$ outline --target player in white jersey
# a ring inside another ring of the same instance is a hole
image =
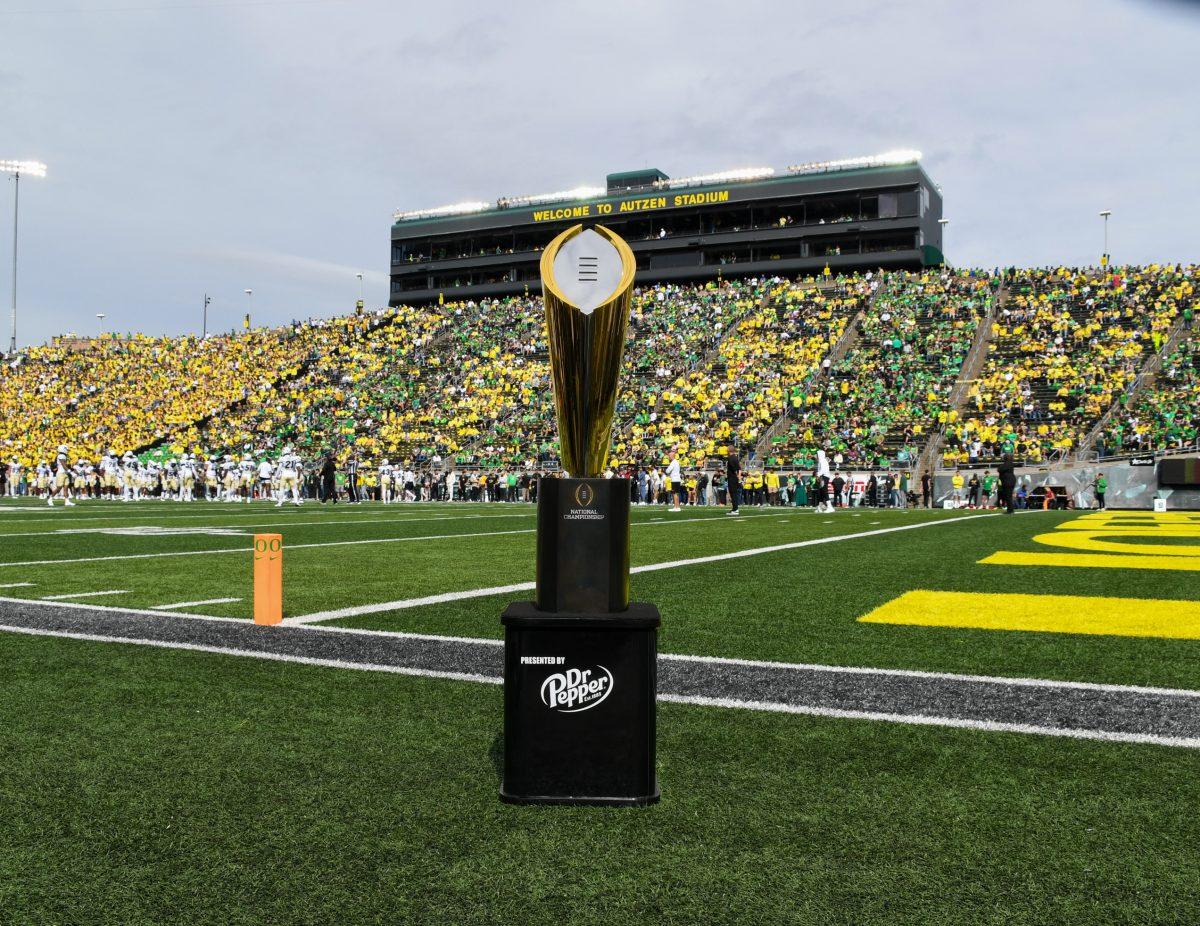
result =
[[[81,459],[75,465],[72,475],[74,484],[79,488],[76,492],[82,497],[85,493],[90,499],[98,496],[98,479],[95,468],[91,463]]]
[[[279,460],[277,472],[280,489],[276,507],[282,507],[290,491],[294,505],[299,506],[303,503],[300,497],[300,479],[302,468],[302,462],[292,446],[286,446]]]
[[[43,461],[38,464],[32,488],[35,495],[40,498],[48,495],[52,479],[52,472],[48,463]]]
[[[223,500],[227,502],[235,501],[238,484],[238,467],[232,456],[227,454],[223,459],[220,465],[221,482],[223,489]]]
[[[194,495],[196,475],[196,467],[193,457],[185,452],[180,459],[178,472],[179,484],[178,501],[190,502],[194,500]]]
[[[140,497],[140,475],[138,471],[138,462],[131,452],[126,452],[121,461],[122,471],[122,502],[137,501]]]
[[[238,466],[240,488],[242,497],[247,504],[253,500],[254,485],[257,466],[249,455],[244,455]]]
[[[277,467],[269,461],[264,459],[257,464],[257,479],[260,498],[270,498],[274,496],[273,485],[273,478]]]
[[[156,460],[150,459],[142,466],[142,489],[144,497],[153,497],[157,490],[162,496],[163,476],[163,471],[161,466]]]
[[[68,461],[67,446],[61,445],[58,449],[54,470],[51,490],[47,500],[48,505],[53,507],[54,498],[59,495],[63,498],[65,507],[75,505],[71,498],[71,484],[70,465]]]
[[[20,485],[22,465],[14,458],[9,464],[6,492],[9,497],[16,497]]]
[[[117,475],[117,459],[111,449],[101,456],[99,464],[99,484],[101,497],[114,497],[118,482]]]
[[[378,472],[379,476],[381,495],[381,501],[385,504],[390,503],[393,499],[394,486],[393,481],[393,468],[387,459],[383,459],[380,464]]]
[[[205,497],[208,501],[212,501],[216,500],[218,493],[217,467],[215,461],[210,457],[206,457],[203,468],[204,476],[204,493]]]

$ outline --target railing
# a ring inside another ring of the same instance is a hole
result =
[[[1184,339],[1188,331],[1181,313],[1162,347],[1146,360],[1129,388],[1122,397],[1116,397],[1105,413],[1091,429],[1080,446],[1078,458],[1082,460],[1082,454],[1094,451],[1098,439],[1111,420],[1123,407],[1127,407],[1142,391],[1146,386],[1150,377],[1158,372],[1162,365],[1163,359],[1176,349],[1180,341]]]
[[[994,299],[989,302],[987,312],[979,319],[976,334],[971,347],[960,369],[958,378],[949,398],[950,409],[957,412],[964,406],[970,384],[977,379],[980,367],[990,345],[994,323],[998,311],[1007,299],[1008,293],[1007,285],[1001,280]],[[924,472],[933,467],[944,442],[948,426],[942,425],[932,436],[919,456],[916,465],[916,472]]]

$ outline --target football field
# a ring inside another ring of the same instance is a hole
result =
[[[1188,923],[1200,916],[1200,514],[1131,512],[981,512],[748,508],[736,519],[715,508],[633,509],[632,597],[660,606],[659,805],[643,810],[511,807],[499,804],[501,610],[532,595],[535,513],[530,505],[435,504],[326,506],[82,502],[70,510],[10,499],[0,502],[0,797],[0,923],[415,922]],[[284,537],[283,626],[252,624],[252,542],[258,532]]]

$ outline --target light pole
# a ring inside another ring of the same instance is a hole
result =
[[[365,307],[364,298],[363,272],[359,272],[356,274],[359,284],[360,293],[357,308],[362,311]]]
[[[107,314],[103,313],[96,313],[96,316],[99,322],[99,334],[102,339],[104,332],[104,320]]]
[[[939,218],[938,223],[941,228],[941,248],[943,259],[943,263],[946,263],[945,250],[945,235],[946,227],[950,222],[950,220],[945,218]]]
[[[47,165],[34,161],[1,160],[0,171],[14,174],[13,251],[12,266],[11,311],[11,333],[9,351],[11,355],[16,353],[17,270],[18,250],[19,183],[21,174],[37,177],[45,177]]]
[[[252,296],[253,290],[248,288],[244,290],[247,297],[247,312],[244,326],[244,330],[249,330],[251,317]]]
[[[207,309],[212,299],[205,294],[204,293],[203,304],[202,335],[202,339],[206,339],[207,335]]]
[[[1102,258],[1102,266],[1106,267],[1110,264],[1108,242],[1108,220],[1112,213],[1111,210],[1102,210],[1099,214],[1104,220],[1104,248]]]

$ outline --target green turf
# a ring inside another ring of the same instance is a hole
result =
[[[1031,538],[1079,515],[1037,512],[1009,518],[993,516],[769,554],[633,575],[633,597],[657,603],[664,616],[661,646],[666,651],[719,656],[1200,688],[1200,641],[1010,632],[858,623],[856,618],[911,589],[1195,599],[1197,573],[1169,571],[1002,567],[978,562],[997,550],[1051,551]],[[0,591],[21,598],[123,588],[129,594],[79,601],[132,607],[228,597],[243,598],[237,603],[197,606],[193,612],[245,617],[250,613],[250,533],[278,529],[285,539],[285,614],[294,615],[533,581],[534,513],[528,505],[411,505],[281,509],[268,505],[83,504],[69,510],[9,511],[0,522],[1,563],[230,549],[236,552],[29,566],[0,566],[0,583],[34,581],[34,587]],[[855,510],[824,516],[797,509],[747,509],[741,519],[728,518],[718,509],[696,509],[673,515],[660,508],[635,508],[631,556],[636,566],[934,521],[957,521],[971,513]],[[498,638],[500,612],[518,593],[347,618],[334,623],[358,627]],[[245,536],[126,536],[94,532],[149,525],[178,529],[224,528]]]
[[[661,805],[642,811],[509,807],[496,800],[500,691],[496,687],[52,639],[5,636],[2,646],[6,695],[0,702],[0,922],[7,924],[491,923],[922,924],[1187,924],[1200,918],[1200,873],[1197,756],[1189,751],[664,705],[660,711]]]
[[[0,924],[464,923],[1189,924],[1200,921],[1199,755],[1187,750],[668,705],[660,706],[661,805],[642,811],[507,807],[496,801],[500,691],[492,686],[308,667],[221,656],[1,634],[0,650]],[[1050,513],[968,520],[949,512],[747,510],[739,521],[704,509],[677,514],[638,508],[632,533],[634,566],[937,521],[924,528],[633,575],[633,595],[661,606],[664,651],[796,661],[1200,687],[1200,641],[927,628],[858,623],[857,617],[912,588],[1196,599],[1195,572],[995,567],[978,562],[997,550],[1050,551],[1031,538],[1078,515]],[[272,507],[84,504],[69,510],[22,511],[0,502],[0,563],[121,556],[140,558],[0,567],[0,583],[33,582],[0,594],[25,598],[120,588],[127,594],[81,601],[135,607],[222,596],[246,600],[192,610],[245,618],[249,608],[251,532],[278,529],[285,537],[285,606],[289,615],[532,580],[534,512],[527,506]],[[506,594],[339,620],[348,626],[497,637]],[[237,535],[134,536],[94,531],[148,526],[232,529]],[[234,552],[147,558],[145,553]]]

